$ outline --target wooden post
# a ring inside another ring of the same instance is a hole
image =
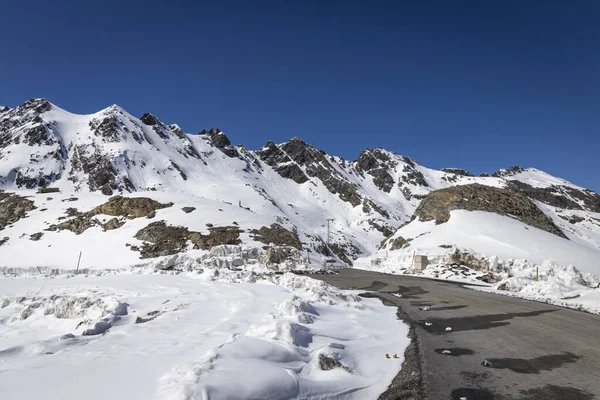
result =
[[[76,271],[76,275],[78,272],[78,268],[79,270],[80,263],[82,252],[81,250],[79,255]]]
[[[539,266],[536,266],[536,281],[539,281]]]

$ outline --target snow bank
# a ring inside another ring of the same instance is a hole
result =
[[[563,265],[575,265],[579,270],[589,273],[600,274],[600,248],[594,249],[575,240],[567,240],[525,224],[513,218],[492,213],[473,211],[456,210],[451,212],[451,216],[448,222],[436,225],[435,221],[423,222],[416,220],[399,229],[389,241],[401,237],[409,243],[399,250],[392,250],[388,247],[380,250],[371,256],[356,262],[355,267],[389,272],[410,268],[413,253],[427,255],[434,262],[440,262],[449,254],[458,249],[483,257],[498,257],[498,262],[511,259],[526,259],[533,263],[541,264],[545,260],[549,259]]]
[[[395,308],[383,306],[379,300],[358,298],[355,293],[341,291],[320,281],[292,274],[269,275],[215,268],[187,272],[140,274],[113,271],[100,275],[74,275],[37,276],[33,279],[0,278],[0,362],[3,371],[0,375],[0,398],[38,399],[42,387],[47,399],[78,399],[84,394],[87,399],[105,399],[106,391],[89,389],[116,384],[120,390],[111,391],[111,397],[117,399],[148,398],[170,399],[293,398],[375,398],[384,391],[400,368],[403,359],[385,360],[385,353],[402,353],[409,342],[407,326],[397,320]]]
[[[500,275],[504,277],[500,282],[489,288],[478,287],[475,289],[506,295],[534,300],[590,312],[600,314],[600,279],[592,274],[582,274],[578,269],[571,265],[567,266],[559,265],[552,261],[546,260],[540,265],[536,265],[524,260],[511,260],[505,264]]]

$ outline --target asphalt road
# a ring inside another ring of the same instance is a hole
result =
[[[312,276],[339,287],[375,291],[383,298],[396,304],[414,326],[417,367],[421,372],[421,398],[431,400],[493,400],[583,400],[600,399],[600,316],[540,303],[467,289],[457,284],[420,278],[384,274],[353,269],[344,269],[337,275],[318,275]],[[394,394],[394,387],[390,388],[382,398],[408,399],[416,397],[405,394]],[[403,297],[399,298],[390,293],[399,293]],[[485,359],[489,362],[488,367],[482,364]],[[402,372],[396,380],[401,380]]]

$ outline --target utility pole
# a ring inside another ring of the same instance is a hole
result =
[[[332,218],[328,219],[327,220],[327,246],[329,246],[330,240],[330,222],[334,221],[334,219]]]

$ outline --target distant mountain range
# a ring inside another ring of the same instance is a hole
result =
[[[239,227],[239,242],[263,246],[276,238],[289,237],[278,244],[293,245],[302,255],[306,252],[330,256],[347,263],[375,252],[402,226],[409,222],[421,202],[432,192],[457,186],[501,188],[529,199],[556,229],[554,235],[600,252],[600,195],[536,169],[515,167],[477,176],[459,168],[430,169],[409,158],[380,148],[364,149],[354,161],[324,153],[296,137],[279,145],[269,141],[259,150],[250,150],[240,145],[233,145],[224,133],[214,128],[195,134],[184,133],[177,124],[167,124],[148,112],[137,119],[116,104],[89,116],[72,114],[43,99],[32,99],[15,108],[0,107],[0,189],[5,191],[0,212],[6,222],[0,235],[8,238],[0,250],[15,257],[2,257],[2,265],[19,264],[17,253],[24,245],[39,246],[40,256],[50,260],[54,257],[43,243],[52,235],[60,235],[61,228],[45,231],[65,212],[69,218],[81,218],[91,225],[70,239],[74,246],[92,232],[109,232],[101,218],[105,216],[119,219],[118,233],[131,228],[131,243],[118,244],[127,255],[122,262],[139,257],[128,247],[144,240],[133,238],[145,225],[129,215],[97,213],[83,215],[117,195],[128,197],[147,197],[167,205],[196,207],[194,212],[171,217],[173,207],[152,208],[157,220],[165,220],[165,226],[185,226],[189,232],[206,235],[207,229]],[[29,197],[36,208],[26,211],[17,218],[12,213],[18,202],[12,193]],[[60,190],[62,200],[77,199],[52,205],[48,199],[48,188]],[[40,240],[30,241],[19,236],[46,232]],[[512,213],[479,207],[469,211],[487,211],[515,217]],[[468,210],[465,202],[450,202],[449,208]],[[45,208],[56,214],[52,219],[40,211]],[[47,262],[58,267],[61,261]]]

